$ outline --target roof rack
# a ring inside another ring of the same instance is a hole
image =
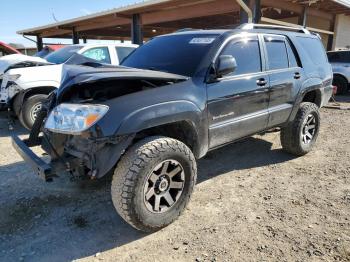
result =
[[[283,26],[266,24],[258,24],[250,23],[246,23],[239,26],[238,25],[238,29],[248,30],[259,29],[281,30],[289,31],[293,31],[302,33],[306,34],[310,34],[310,31],[305,28],[300,26],[296,27]]]

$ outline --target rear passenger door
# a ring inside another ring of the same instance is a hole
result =
[[[300,89],[302,74],[302,69],[299,65],[298,59],[294,50],[289,41],[285,36],[277,35],[271,35],[267,34],[262,36],[265,48],[265,61],[270,84],[269,119],[268,126],[271,127],[276,126],[287,121],[292,110],[295,98]]]
[[[237,67],[234,72],[219,79],[216,82],[207,84],[210,149],[243,137],[253,134],[266,128],[268,119],[268,110],[269,90],[268,75],[263,70],[260,44],[257,35],[244,36],[234,37],[225,44],[218,55],[231,55],[236,59]]]

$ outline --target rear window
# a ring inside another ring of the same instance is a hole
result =
[[[265,37],[265,43],[267,51],[269,68],[271,70],[288,68],[289,66],[287,50],[286,48],[285,41],[280,39],[275,39],[272,37]]]
[[[306,37],[297,37],[299,43],[307,53],[309,57],[309,58],[314,64],[319,66],[329,62],[328,61],[324,47],[319,39]]]
[[[328,58],[330,63],[350,63],[350,52],[346,51],[343,51],[339,52],[331,52],[327,53]]]
[[[119,62],[120,63],[127,57],[136,49],[132,47],[116,47],[116,51],[118,56]]]

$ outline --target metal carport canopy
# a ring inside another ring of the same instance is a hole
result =
[[[132,5],[118,8],[47,25],[23,30],[16,32],[19,34],[36,36],[39,38],[71,38],[104,39],[112,40],[123,39],[131,39],[131,34],[133,21],[139,17],[139,23],[142,28],[142,33],[145,38],[149,38],[161,34],[172,32],[181,28],[223,28],[232,26],[239,23],[239,15],[240,7],[235,0],[199,0],[195,1],[181,0],[152,0]],[[292,13],[302,14],[307,7],[307,15],[318,17],[330,21],[333,19],[335,14],[350,14],[350,1],[346,0],[328,0],[318,1],[292,0],[245,0],[246,4],[250,2],[250,8],[254,7],[255,2],[260,2],[260,7],[271,7],[286,10]]]

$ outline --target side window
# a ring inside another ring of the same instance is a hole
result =
[[[118,56],[119,62],[120,64],[128,55],[129,57],[129,54],[135,50],[135,48],[129,47],[116,47],[116,51]]]
[[[304,37],[298,36],[297,38],[300,45],[305,50],[310,61],[314,63],[315,65],[320,66],[324,65],[324,64],[328,63],[325,50],[324,47],[321,42],[318,38]]]
[[[334,62],[340,62],[340,57],[339,53],[335,52],[331,52],[327,54],[329,61],[330,62],[336,63]]]
[[[336,63],[350,63],[350,52],[344,51],[340,51],[342,52],[331,52],[327,53],[327,54],[329,61],[329,62]]]
[[[111,62],[110,56],[109,54],[108,47],[95,47],[97,48],[93,48],[89,49],[82,53],[85,57],[93,59],[103,63],[107,63],[110,64]]]
[[[350,63],[350,52],[348,51],[346,51],[344,56],[344,60],[342,60],[346,63]]]
[[[299,66],[296,58],[295,53],[292,48],[289,42],[287,42],[289,41],[285,42],[287,49],[289,63],[289,67],[297,67]]]
[[[242,39],[240,40],[233,40],[226,45],[222,51],[221,55],[231,55],[235,58],[237,63],[237,67],[235,71],[230,75],[237,75],[250,73],[261,72],[261,61],[259,43],[257,39]]]
[[[281,69],[288,68],[289,64],[287,52],[286,45],[284,40],[268,36],[265,36],[264,39],[267,51],[268,58],[269,70]]]

